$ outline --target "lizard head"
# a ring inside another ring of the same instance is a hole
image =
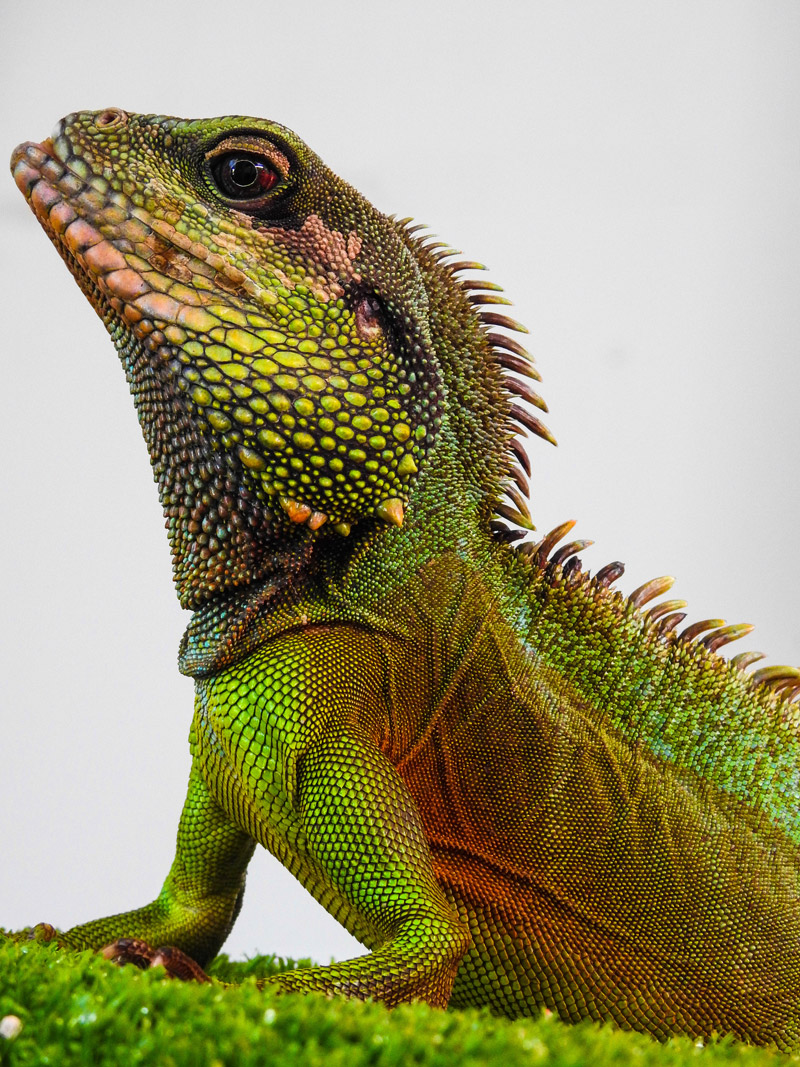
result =
[[[107,110],[69,114],[45,143],[20,145],[11,160],[15,181],[109,330],[123,360],[153,463],[172,544],[179,594],[189,606],[220,587],[252,580],[277,546],[348,534],[352,525],[372,520],[401,526],[411,490],[437,419],[437,384],[427,327],[426,294],[416,263],[393,227],[355,191],[338,178],[290,131],[274,123],[250,118],[186,121]]]
[[[191,121],[110,110],[68,114],[45,142],[20,144],[11,158],[15,181],[112,336],[124,366],[148,447],[166,519],[179,599],[192,608],[225,589],[305,567],[316,552],[338,552],[353,528],[366,533],[403,525],[406,513],[446,537],[461,536],[452,516],[470,514],[483,529],[498,515],[530,525],[522,494],[508,482],[527,485],[508,450],[527,463],[514,438],[513,418],[546,437],[539,421],[512,403],[502,368],[537,378],[516,341],[487,331],[488,326],[515,328],[515,323],[480,306],[506,302],[491,284],[457,281],[456,272],[479,264],[443,264],[444,255],[402,221],[383,215],[327,168],[294,133],[270,121],[239,117]],[[535,404],[539,399],[515,378],[510,391]]]

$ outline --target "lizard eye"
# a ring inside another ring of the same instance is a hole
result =
[[[211,161],[210,168],[212,178],[219,191],[228,199],[248,201],[261,197],[275,186],[281,177],[271,163],[258,155],[234,151],[217,156]]]

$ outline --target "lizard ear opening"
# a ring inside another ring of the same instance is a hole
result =
[[[355,326],[360,337],[366,341],[374,340],[383,330],[382,321],[382,309],[379,301],[373,296],[363,296],[357,302],[355,308]]]

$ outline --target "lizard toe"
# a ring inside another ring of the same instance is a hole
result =
[[[168,977],[186,981],[210,982],[210,979],[197,962],[180,949],[173,946],[162,946],[154,949],[143,940],[132,938],[120,938],[109,944],[100,950],[104,957],[120,965],[131,964],[144,970],[160,966],[164,967]]]

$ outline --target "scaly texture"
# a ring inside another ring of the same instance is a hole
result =
[[[750,629],[710,619],[683,628],[683,601],[650,602],[669,591],[671,578],[646,582],[626,600],[611,588],[623,567],[612,563],[592,577],[582,572],[568,522],[537,543],[511,547],[532,526],[527,503],[529,466],[519,429],[553,440],[533,411],[547,408],[528,382],[540,378],[512,332],[523,329],[495,308],[507,303],[494,284],[461,277],[482,269],[403,221],[384,216],[326,168],[293,133],[271,122],[240,117],[192,122],[111,110],[67,116],[49,141],[18,147],[11,162],[18,185],[114,339],[130,384],[163,503],[179,598],[195,611],[181,647],[180,668],[196,680],[192,770],[173,866],[157,900],[136,911],[84,924],[60,935],[62,942],[188,975],[218,952],[241,906],[246,866],[257,842],[272,851],[371,952],[362,958],[270,978],[280,988],[455,1005],[485,1005],[512,1017],[548,1007],[566,1020],[607,1019],[657,1035],[727,1033],[788,1048],[800,1041],[800,949],[797,701],[800,671],[780,666],[747,673],[757,653],[726,662],[717,650]]]

